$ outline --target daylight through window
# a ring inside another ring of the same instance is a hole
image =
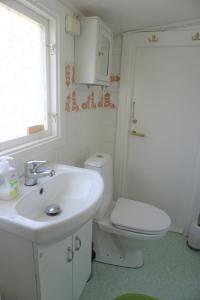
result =
[[[1,39],[0,56],[0,145],[5,144],[6,141],[17,140],[28,136],[32,138],[38,134],[46,136],[50,134],[50,124],[48,124],[48,117],[50,106],[49,99],[49,89],[48,84],[49,80],[47,70],[49,70],[47,55],[48,25],[48,21],[44,18],[42,22],[38,22],[35,17],[31,18],[29,13],[28,16],[22,12],[9,7],[0,2],[0,35]]]

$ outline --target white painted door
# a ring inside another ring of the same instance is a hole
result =
[[[127,197],[155,205],[166,211],[170,215],[175,230],[181,231],[189,224],[194,204],[194,185],[199,147],[200,137],[200,42],[191,40],[193,32],[170,32],[156,33],[157,42],[149,42],[148,38],[152,35],[148,33],[131,35],[125,40],[126,46],[132,47],[131,61],[132,67],[131,87],[132,91],[130,101],[135,101],[135,112],[136,124],[131,124],[131,129],[144,133],[147,137],[143,138],[129,135],[128,141],[127,158],[124,180],[124,189]]]
[[[41,300],[56,300],[54,299],[63,300],[73,300],[72,289],[72,266],[73,260],[72,237],[69,237],[64,240],[50,245],[38,246],[39,271],[39,276],[41,295]]]
[[[84,225],[81,229],[74,234],[73,239],[74,258],[73,267],[73,300],[78,300],[89,277],[91,273],[91,258],[92,236],[92,221],[89,221],[88,223]]]

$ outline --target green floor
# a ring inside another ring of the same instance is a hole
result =
[[[137,270],[113,266],[95,262],[93,269],[93,277],[84,290],[80,300],[110,300],[124,293],[141,293],[156,297],[161,300],[200,300],[200,252],[196,252],[189,249],[186,245],[186,239],[181,235],[173,233],[169,233],[164,239],[146,243],[144,251],[144,266]]]

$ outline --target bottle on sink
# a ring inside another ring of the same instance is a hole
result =
[[[16,168],[10,166],[10,161],[14,159],[14,158],[6,156],[1,156],[0,159],[0,200],[8,200],[13,199],[17,197],[19,193],[19,180]]]

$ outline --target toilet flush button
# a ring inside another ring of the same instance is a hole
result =
[[[88,167],[101,168],[107,164],[112,162],[112,158],[111,155],[104,153],[99,152],[95,154],[86,160],[84,164],[86,168]]]

